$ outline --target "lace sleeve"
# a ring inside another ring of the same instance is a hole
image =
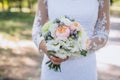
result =
[[[32,32],[32,38],[34,42],[38,48],[39,50],[39,45],[44,38],[42,37],[40,37],[42,27],[44,24],[48,19],[47,5],[47,1],[45,0],[38,0],[38,4],[37,8],[38,8],[36,11],[36,15],[34,20]]]
[[[90,43],[88,51],[94,51],[99,49],[105,46],[106,43],[108,39],[109,29],[109,0],[99,0],[99,6],[98,19],[94,28],[94,33],[92,37],[90,39]]]

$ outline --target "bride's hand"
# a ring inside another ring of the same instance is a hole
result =
[[[42,40],[41,44],[40,42],[40,48],[50,59],[54,64],[60,64],[60,63],[65,61],[68,60],[69,57],[67,57],[64,59],[59,58],[52,54],[50,55],[48,54],[46,44],[45,40]]]
[[[42,40],[39,46],[39,50],[40,49],[45,53],[47,54],[47,49],[45,40]]]
[[[58,57],[54,56],[56,55],[51,54],[49,57],[52,63],[57,64],[59,64],[67,60],[68,60],[69,57],[68,56],[64,59],[62,59]]]
[[[90,48],[91,43],[91,39],[87,38],[86,43],[87,50],[91,49]]]

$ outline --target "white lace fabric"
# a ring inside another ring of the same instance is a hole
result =
[[[47,9],[47,5],[46,0],[38,0],[38,8],[37,6],[38,9],[36,11],[36,15],[34,21],[32,32],[32,38],[34,42],[38,48],[39,50],[40,48],[40,46],[39,46],[42,40],[44,40],[43,36],[42,38],[41,36],[42,35],[40,35],[42,31],[42,27],[44,24],[48,19],[48,14],[46,13],[48,13]]]
[[[91,42],[89,46],[89,51],[94,51],[99,49],[103,47],[104,47],[107,42],[109,33],[109,0],[99,0],[99,7],[98,18],[96,24],[96,26],[94,28],[94,33],[92,37],[91,38]]]
[[[99,7],[98,18],[96,24],[94,28],[94,31],[92,37],[90,37],[90,44],[88,50],[88,51],[92,52],[90,51],[95,51],[103,47],[106,43],[108,39],[109,29],[109,0],[99,0]],[[48,13],[47,4],[47,0],[39,0],[38,3],[38,7],[35,18],[33,26],[32,37],[34,42],[39,49],[39,45],[44,38],[42,37],[40,37],[42,27],[44,24],[48,19]]]

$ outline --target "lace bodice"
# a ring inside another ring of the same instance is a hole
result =
[[[99,49],[103,47],[106,43],[108,39],[109,27],[109,0],[90,0],[92,1],[84,0],[38,0],[38,7],[35,18],[33,26],[32,36],[33,40],[39,49],[39,46],[40,42],[45,38],[41,37],[40,36],[40,35],[42,27],[44,24],[48,19],[52,19],[56,18],[60,16],[66,15],[71,17],[80,22],[83,27],[87,33],[88,36],[90,40],[90,44],[88,50],[90,51],[94,51]]]

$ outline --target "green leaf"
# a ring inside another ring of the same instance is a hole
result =
[[[65,18],[65,16],[60,16],[60,19]]]
[[[52,25],[52,21],[47,21],[49,22],[45,23],[42,29],[42,33],[44,33],[48,31],[50,26]]]
[[[58,68],[61,73],[61,65],[59,63]]]
[[[81,55],[86,56],[87,56],[87,51],[86,50],[82,50],[81,53]]]
[[[56,51],[50,50],[46,51],[49,53],[56,53]]]
[[[82,32],[81,31],[77,33],[79,34],[77,35],[82,36]]]
[[[53,63],[52,62],[48,65],[49,69],[52,69]]]
[[[52,62],[50,60],[45,63],[48,64]]]

